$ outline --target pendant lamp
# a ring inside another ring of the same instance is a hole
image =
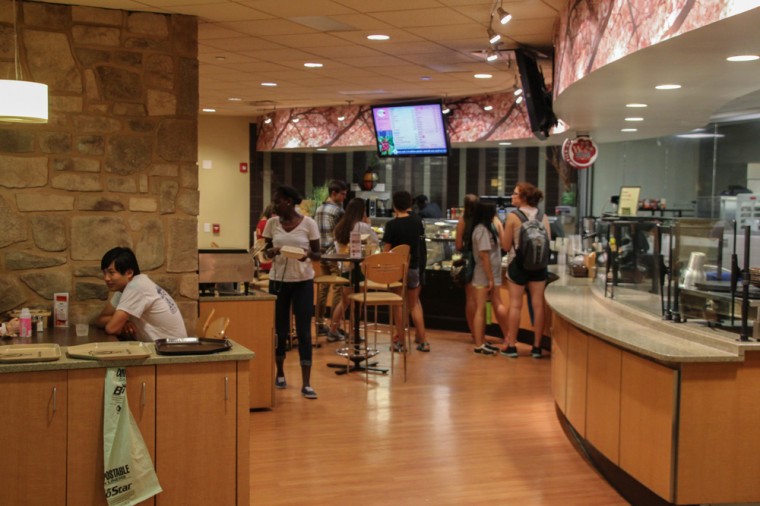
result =
[[[16,0],[13,0],[13,33],[15,76],[15,80],[0,80],[0,121],[4,122],[27,123],[48,123],[48,87],[44,84],[22,80],[22,74],[19,59]]]

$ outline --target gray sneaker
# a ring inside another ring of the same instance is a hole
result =
[[[281,377],[276,377],[275,386],[278,389],[284,389],[287,387],[287,383],[285,377],[279,376]]]
[[[332,342],[343,341],[347,338],[341,329],[337,329],[336,331],[328,330],[326,335],[327,335],[326,339],[328,342]]]
[[[318,398],[317,394],[314,389],[310,386],[304,386],[301,392],[303,396],[307,399],[316,399]]]

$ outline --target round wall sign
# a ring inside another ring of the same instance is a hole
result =
[[[580,136],[573,139],[567,139],[563,142],[562,151],[563,158],[568,164],[577,169],[584,169],[590,167],[596,159],[598,154],[598,150],[595,144],[591,138],[586,136]]]

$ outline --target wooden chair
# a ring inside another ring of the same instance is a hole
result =
[[[219,317],[211,322],[207,327],[203,337],[215,339],[224,339],[226,331],[230,322],[230,317]]]
[[[404,321],[404,335],[402,336],[404,351],[404,378],[406,382],[407,364],[406,350],[410,347],[408,327],[407,323],[408,313],[406,306],[406,287],[407,259],[405,255],[387,252],[373,255],[366,258],[362,263],[362,271],[366,280],[385,286],[400,282],[401,293],[386,291],[371,291],[369,283],[364,283],[359,293],[353,293],[348,297],[351,303],[351,317],[352,329],[356,316],[356,302],[360,303],[363,312],[364,332],[364,355],[368,362],[372,353],[377,353],[377,343],[375,337],[374,349],[368,348],[368,329],[369,325],[368,316],[368,306],[389,306],[389,322],[393,333],[394,325],[393,307],[401,307]],[[394,363],[393,355],[396,350],[391,342],[391,371],[393,371]],[[349,351],[354,350],[356,342],[350,342]],[[369,374],[369,367],[367,367],[367,383]],[[351,336],[354,341],[357,336]]]

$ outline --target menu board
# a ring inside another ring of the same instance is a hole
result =
[[[619,203],[618,216],[636,216],[639,204],[640,187],[621,187],[619,199]]]
[[[372,109],[379,156],[430,156],[440,155],[444,156],[448,154],[448,144],[441,104],[436,102],[414,104],[373,106]]]

